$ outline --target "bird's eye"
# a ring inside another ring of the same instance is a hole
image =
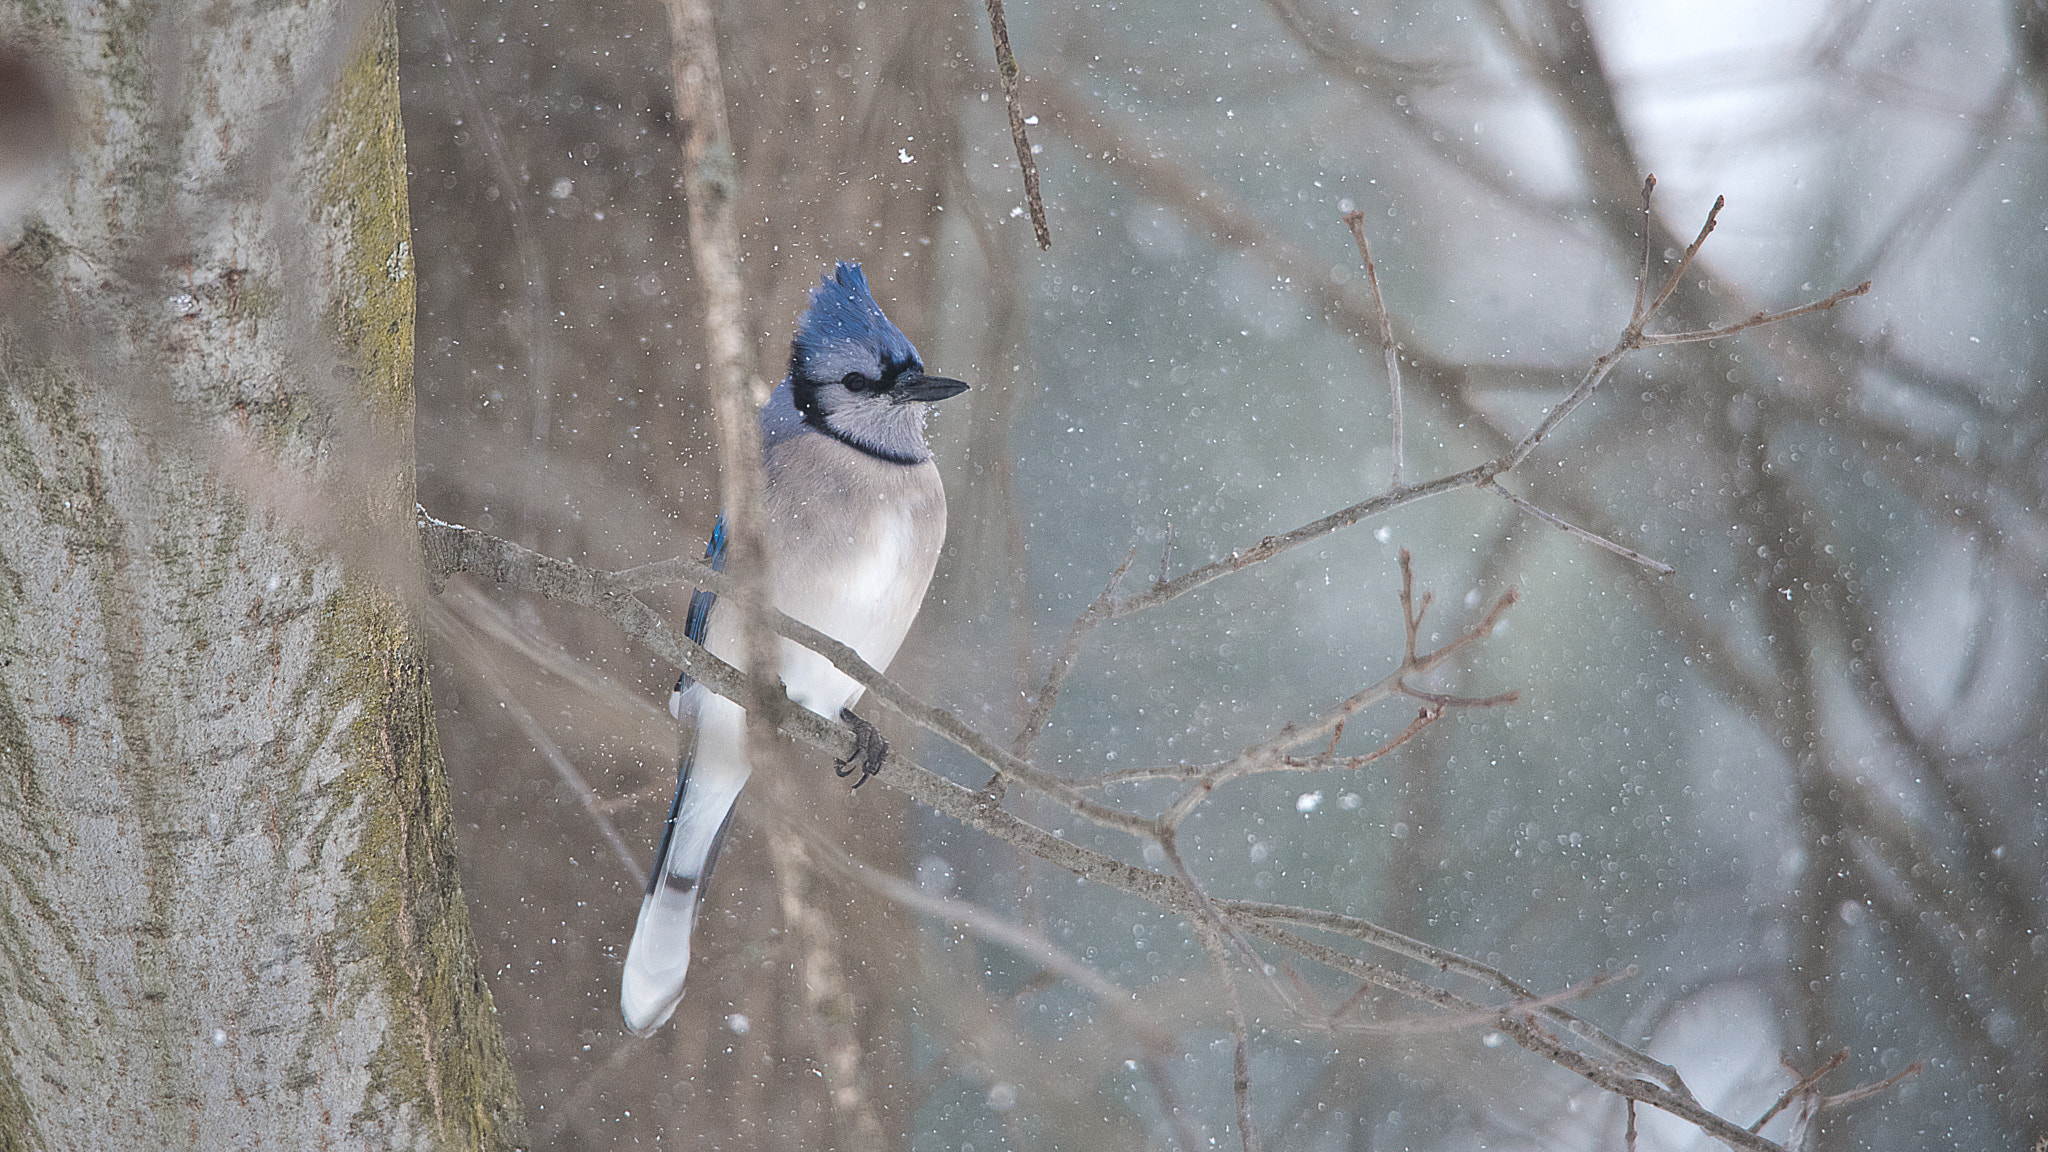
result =
[[[865,391],[878,387],[877,383],[868,377],[858,372],[849,372],[841,380],[841,385],[850,391],[857,392]]]

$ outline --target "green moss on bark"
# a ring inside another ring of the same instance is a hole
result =
[[[524,1144],[523,1118],[489,994],[476,970],[476,949],[460,887],[450,800],[441,761],[420,645],[402,605],[360,585],[335,597],[324,618],[319,645],[334,658],[340,698],[364,704],[343,748],[349,767],[337,785],[362,802],[363,833],[348,868],[362,901],[342,926],[345,935],[375,961],[386,999],[409,1012],[411,1029],[394,1029],[370,1069],[374,1099],[429,1101],[433,1124],[447,1141],[461,1147],[506,1148]]]
[[[423,1102],[433,1115],[412,1119],[430,1126],[452,1147],[487,1149],[524,1147],[525,1119],[489,992],[478,972],[477,951],[460,886],[451,809],[425,672],[423,648],[403,603],[359,574],[327,605],[317,644],[338,682],[335,699],[363,704],[345,742],[346,772],[336,785],[361,802],[362,838],[347,866],[361,901],[341,926],[341,935],[373,959],[388,1002],[405,1006],[411,1027],[392,1029],[370,1068],[373,1100]],[[339,82],[324,128],[329,163],[320,180],[319,213],[349,241],[341,253],[330,321],[378,420],[411,451],[414,292],[393,13],[381,6]],[[371,515],[410,541],[410,470],[372,494]],[[358,1124],[381,1124],[386,1118],[363,1115]]]

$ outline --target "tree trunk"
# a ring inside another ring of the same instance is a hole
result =
[[[393,17],[387,4],[104,5],[76,1],[7,17],[2,33],[61,75],[70,92],[70,158],[7,251],[0,410],[0,1149],[505,1148],[524,1144],[524,1121],[459,886],[448,798],[418,636],[403,590],[416,576],[411,445],[413,292]]]

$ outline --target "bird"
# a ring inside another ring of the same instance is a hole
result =
[[[913,622],[933,574],[946,532],[946,499],[924,430],[931,405],[968,390],[966,382],[927,374],[915,346],[880,309],[859,264],[841,261],[813,288],[792,340],[788,374],[761,410],[763,495],[772,602],[777,609],[848,645],[875,669],[887,668]],[[670,709],[683,724],[684,751],[675,795],[625,958],[620,1007],[627,1031],[646,1037],[668,1020],[682,998],[693,928],[704,890],[751,767],[743,755],[744,709],[683,675],[670,697]],[[863,687],[818,655],[784,638],[778,648],[780,677],[790,699],[820,715],[845,721],[857,731],[856,751],[836,766],[842,778],[859,770],[856,788],[880,768],[886,746],[873,728],[850,710]],[[700,588],[691,599],[685,632],[720,658],[744,669],[740,623],[733,614],[718,612],[716,595]],[[705,559],[722,570],[727,532],[723,514],[710,535]]]

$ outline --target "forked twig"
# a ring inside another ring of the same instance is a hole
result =
[[[1856,1103],[1877,1096],[1924,1070],[1925,1060],[1916,1060],[1898,1072],[1881,1080],[1831,1095],[1819,1095],[1818,1084],[1843,1064],[1850,1051],[1844,1047],[1813,1072],[1801,1076],[1788,1061],[1781,1059],[1781,1064],[1799,1078],[1748,1129],[1756,1134],[1771,1120],[1793,1103],[1804,1098],[1810,1100],[1809,1111],[1814,1114]]]
[[[1715,227],[1726,198],[1718,196],[1695,240],[1687,246],[1656,297],[1648,305],[1638,307],[1617,343],[1590,366],[1577,387],[1546,414],[1545,418],[1502,459],[1492,475],[1497,476],[1522,463],[1572,411],[1588,399],[1623,356],[1641,348],[1674,345],[1717,339],[1751,328],[1833,308],[1841,301],[1867,293],[1872,285],[1867,281],[1814,302],[1775,313],[1759,313],[1744,321],[1726,327],[1664,335],[1645,335],[1645,328],[1675,292],[1689,266]],[[1645,180],[1645,199],[1654,185],[1654,176]]]
[[[1694,343],[1719,339],[1752,328],[1776,323],[1809,314],[1829,310],[1846,300],[1868,294],[1873,282],[1866,280],[1855,286],[1839,290],[1826,298],[1777,312],[1758,312],[1744,320],[1725,326],[1677,333],[1644,335],[1636,346],[1646,348]]]
[[[1824,1111],[1859,1102],[1880,1094],[1924,1070],[1925,1060],[1916,1060],[1905,1068],[1883,1080],[1824,1097],[1820,1102],[1820,1110]]]
[[[1251,1076],[1249,1049],[1249,1035],[1234,967],[1230,963],[1216,925],[1198,918],[1193,925],[1197,938],[1225,986],[1227,995],[1226,1014],[1233,1038],[1233,1083],[1237,1120],[1244,1152],[1262,1152],[1262,1146],[1255,1129],[1250,1106]]]
[[[1752,1133],[1760,1132],[1764,1126],[1802,1094],[1812,1092],[1819,1082],[1846,1061],[1849,1051],[1846,1047],[1837,1052],[1812,1073],[1799,1075],[1786,1060],[1781,1059],[1781,1064],[1796,1075],[1795,1083],[1784,1091],[1781,1095],[1749,1128]]]

